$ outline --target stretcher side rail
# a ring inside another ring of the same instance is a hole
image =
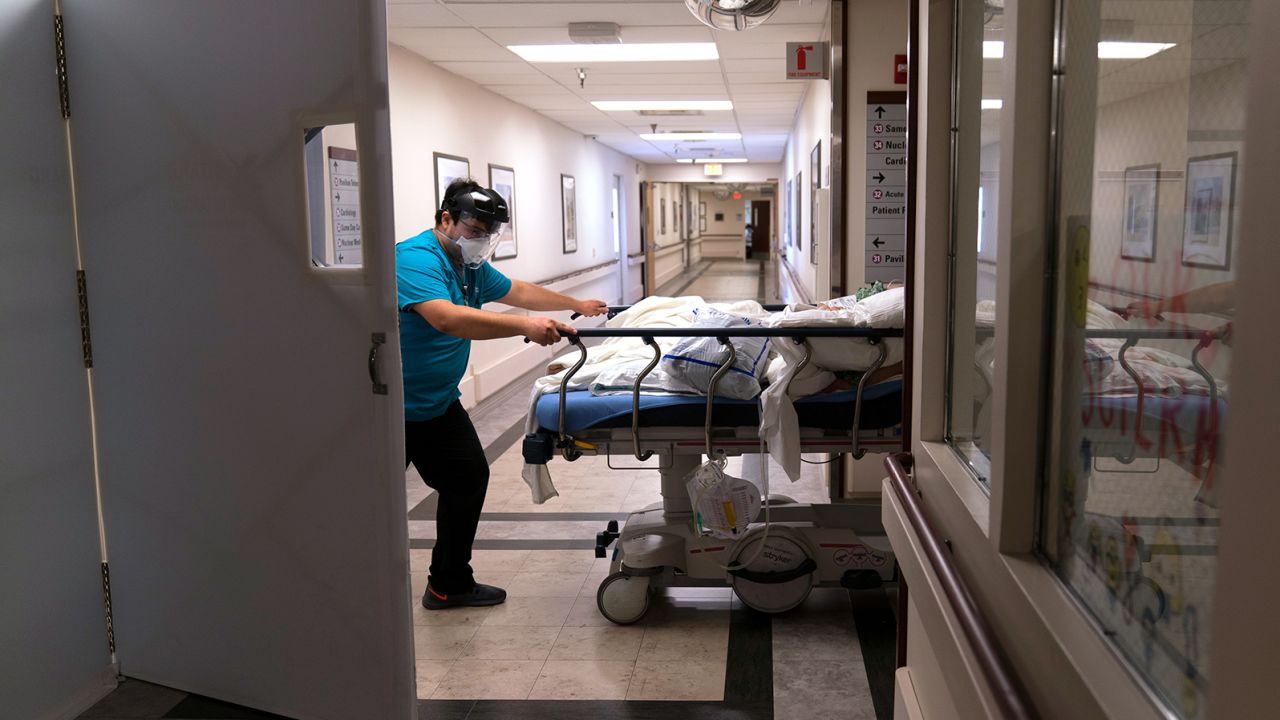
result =
[[[1125,341],[1118,354],[1119,363],[1137,387],[1134,431],[1128,450],[1114,458],[1123,465],[1130,465],[1138,458],[1146,391],[1141,377],[1128,361],[1127,353],[1143,339],[1185,339],[1198,341],[1191,355],[1191,362],[1196,372],[1205,380],[1209,387],[1209,409],[1212,427],[1217,427],[1217,384],[1215,379],[1201,363],[1200,352],[1223,338],[1220,331],[1201,331],[1180,327],[1163,329],[1089,329],[1084,332],[1085,339],[1120,339]]]
[[[617,315],[629,309],[632,306],[626,305],[618,305],[614,306],[607,306],[606,319],[612,319]],[[761,306],[765,312],[780,312],[785,310],[790,306],[783,304],[766,304]],[[577,312],[571,313],[571,319],[575,320],[583,316]]]
[[[632,452],[641,463],[653,455],[651,451],[642,451],[639,424],[641,387],[644,380],[660,362],[662,352],[655,337],[714,337],[726,348],[726,358],[716,369],[709,382],[704,423],[704,446],[708,459],[716,456],[712,436],[712,419],[718,382],[732,367],[738,356],[730,338],[741,337],[787,338],[804,347],[804,353],[797,366],[787,374],[787,384],[809,364],[813,350],[807,339],[811,337],[864,338],[879,351],[871,367],[860,377],[855,395],[850,452],[855,459],[861,459],[867,451],[860,446],[859,434],[864,392],[867,379],[882,366],[887,356],[887,348],[883,338],[902,337],[902,328],[826,327],[791,327],[781,328],[759,327],[693,327],[689,328],[584,328],[566,338],[579,349],[579,358],[560,381],[558,439],[557,446],[566,460],[574,461],[583,455],[566,430],[568,386],[574,375],[585,365],[589,353],[582,339],[597,337],[639,337],[653,350],[653,358],[635,380],[632,392]]]

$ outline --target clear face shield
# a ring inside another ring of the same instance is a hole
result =
[[[455,237],[451,238],[459,247],[464,265],[471,268],[478,268],[491,258],[503,234],[505,223],[499,222],[487,222],[466,212],[460,212],[459,217],[454,220]]]

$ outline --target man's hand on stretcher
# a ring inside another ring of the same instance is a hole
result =
[[[526,329],[523,333],[528,340],[543,346],[551,345],[561,340],[562,336],[576,334],[576,330],[571,326],[548,317],[529,317],[524,319],[527,325]]]

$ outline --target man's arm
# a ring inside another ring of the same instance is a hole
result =
[[[479,340],[523,336],[541,345],[549,345],[559,341],[562,335],[577,333],[573,327],[546,317],[517,316],[491,312],[454,304],[448,300],[438,299],[414,304],[412,308],[437,330],[443,333],[471,340]]]
[[[555,292],[543,287],[519,280],[512,280],[511,290],[498,301],[528,310],[539,311],[570,310],[589,317],[604,314],[607,310],[607,305],[601,300],[581,300]]]

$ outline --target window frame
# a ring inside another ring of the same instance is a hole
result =
[[[948,441],[950,314],[922,309],[949,306],[954,155],[951,151],[955,5],[917,0],[920,20],[918,164],[913,302],[915,307],[912,372],[916,380],[911,405],[914,476],[927,514],[941,536],[949,539],[958,566],[1038,707],[1069,708],[1072,716],[1163,719],[1172,716],[1037,551],[1040,529],[1042,478],[1055,492],[1062,420],[1052,417],[1063,370],[1051,361],[1065,327],[1064,306],[1055,272],[1065,264],[1064,221],[1072,208],[1059,206],[1062,151],[1073,140],[1060,125],[1062,86],[1073,78],[1059,54],[1066,26],[1080,19],[1068,17],[1068,1],[1007,0],[1000,187],[987,204],[999,213],[997,240],[998,276],[996,357],[1000,370],[993,389],[992,468],[989,499]],[[1220,578],[1215,615],[1214,694],[1234,706],[1267,701],[1266,683],[1257,681],[1266,665],[1229,652],[1218,630],[1272,620],[1242,589],[1233,596],[1227,588],[1260,583],[1250,547],[1225,543],[1219,545]],[[1249,114],[1260,108],[1280,114],[1280,102],[1266,97],[1260,69],[1280,61],[1280,46],[1268,46],[1263,40],[1280,32],[1280,7],[1251,4]],[[1250,197],[1261,197],[1268,167],[1280,167],[1280,142],[1269,138],[1270,154],[1253,144],[1241,181]],[[1280,225],[1280,208],[1244,205],[1242,225],[1262,228]],[[1280,291],[1260,280],[1240,290],[1276,306]],[[1245,437],[1259,437],[1261,428],[1229,427],[1228,454]],[[1232,527],[1233,536],[1265,534],[1261,521],[1256,528]],[[1280,567],[1263,573],[1269,587],[1280,587]],[[1209,718],[1227,717],[1225,705],[1210,705]],[[1042,297],[1043,301],[1015,307],[1010,298]],[[1263,136],[1262,123],[1252,122],[1249,141]],[[1260,392],[1280,403],[1280,386]],[[1033,338],[1031,345],[1014,346],[1010,338]],[[1275,337],[1254,338],[1260,344],[1277,345]],[[1251,482],[1233,473],[1233,486]],[[1254,505],[1241,512],[1265,513]]]

